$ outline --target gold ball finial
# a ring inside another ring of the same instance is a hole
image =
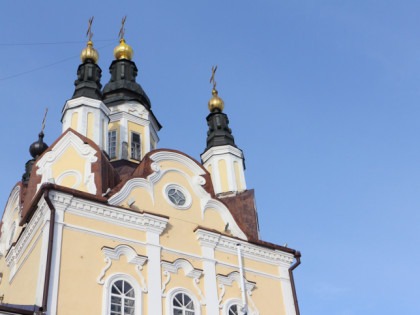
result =
[[[126,59],[131,60],[133,56],[133,50],[130,46],[126,44],[124,39],[122,37],[120,40],[120,44],[116,47],[114,49],[114,55],[115,59],[119,60],[122,59]]]
[[[83,49],[81,53],[80,58],[83,64],[86,60],[91,59],[95,64],[97,63],[99,59],[99,55],[97,51],[93,47],[93,43],[90,39],[87,43],[87,47]]]
[[[94,17],[92,16],[89,20],[89,26],[86,35],[89,39],[87,43],[87,47],[82,50],[80,57],[82,63],[89,59],[93,61],[96,65],[99,59],[99,55],[97,51],[93,48],[93,44],[92,39],[91,41],[93,35],[91,30]]]
[[[209,110],[210,112],[214,112],[216,110],[222,112],[224,108],[224,101],[219,97],[218,96],[218,91],[215,89],[212,90],[213,97],[209,100],[208,105]]]

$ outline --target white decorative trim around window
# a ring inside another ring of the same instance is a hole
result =
[[[140,288],[142,292],[146,293],[148,292],[147,287],[145,283],[145,279],[141,272],[144,264],[147,260],[147,258],[143,256],[138,255],[135,250],[131,247],[127,245],[119,245],[113,249],[112,248],[104,247],[103,246],[102,251],[105,257],[105,263],[107,264],[102,270],[100,274],[97,279],[97,283],[102,285],[106,282],[103,279],[105,276],[107,270],[111,267],[112,261],[119,261],[121,255],[126,256],[128,264],[134,264],[136,273],[139,275],[141,282],[142,286]]]
[[[201,306],[197,298],[193,293],[186,289],[185,288],[175,287],[168,291],[167,295],[166,296],[166,314],[168,315],[172,315],[174,314],[173,301],[174,297],[178,294],[181,293],[186,295],[192,300],[194,307],[194,315],[201,315]]]
[[[94,155],[98,152],[88,144],[84,143],[77,135],[70,131],[69,130],[55,145],[51,150],[44,154],[36,164],[38,168],[36,174],[42,176],[41,181],[37,187],[37,191],[44,182],[54,182],[52,167],[56,162],[66,151],[69,147],[73,147],[79,155],[79,156],[85,160],[83,184],[87,186],[87,191],[92,194],[96,194],[97,190],[94,179],[94,173],[92,173],[91,168],[92,163],[96,162],[98,158]]]
[[[225,205],[218,200],[212,198],[211,196],[202,186],[206,184],[205,178],[203,177],[206,173],[197,163],[187,156],[178,153],[167,151],[158,151],[149,157],[155,162],[150,166],[154,172],[146,178],[134,178],[129,180],[120,190],[107,201],[113,205],[121,205],[129,196],[133,189],[139,187],[145,189],[149,194],[154,205],[154,201],[153,186],[166,174],[172,172],[180,174],[187,180],[194,192],[200,198],[200,205],[203,221],[205,218],[205,212],[208,210],[214,210],[219,214],[226,225],[228,222],[229,229],[233,236],[247,241],[247,238],[234,219],[231,213]],[[192,176],[179,169],[175,168],[162,169],[159,163],[165,161],[175,161],[190,169],[194,176]]]
[[[240,275],[238,272],[234,271],[227,275],[228,276],[218,274],[216,277],[219,283],[219,287],[223,290],[222,291],[219,298],[219,308],[224,308],[223,299],[226,290],[225,286],[232,286],[234,280],[237,284],[239,289],[241,288],[240,286],[241,278],[240,280]],[[259,315],[259,312],[256,307],[251,297],[252,293],[251,291],[255,288],[255,283],[249,281],[245,278],[244,277],[245,283],[245,287],[248,298],[248,301],[252,304],[252,308],[248,314],[251,315]]]
[[[196,269],[193,267],[191,263],[184,259],[181,258],[176,260],[172,263],[164,261],[162,265],[166,279],[163,285],[162,292],[162,297],[166,297],[168,295],[164,293],[167,285],[171,278],[170,273],[177,274],[179,269],[183,270],[186,276],[192,278],[193,284],[197,291],[201,299],[200,304],[202,305],[206,305],[205,298],[204,298],[200,289],[198,285],[200,277],[202,276],[202,270]]]
[[[241,310],[243,307],[242,301],[240,299],[236,298],[230,298],[232,299],[228,299],[223,305],[222,315],[231,315],[231,313],[229,313],[229,308],[235,305],[239,306],[238,307],[238,315],[244,315],[244,314]]]
[[[174,183],[170,183],[166,185],[165,185],[163,189],[163,195],[166,201],[172,206],[177,209],[182,210],[186,210],[190,208],[192,204],[192,200],[191,195],[188,191],[188,190],[178,184]],[[178,196],[181,198],[177,204],[176,200],[171,199],[170,194],[172,190],[175,190],[175,194],[179,192],[183,195]]]
[[[121,273],[117,273],[109,276],[104,282],[103,292],[102,315],[110,315],[111,295],[112,285],[117,281],[122,280],[128,282],[134,290],[135,296],[134,298],[135,302],[135,308],[134,315],[143,315],[142,295],[142,291],[140,286],[135,278],[130,275]]]

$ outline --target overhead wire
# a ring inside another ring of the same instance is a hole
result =
[[[61,42],[37,42],[17,43],[0,43],[0,47],[6,47],[25,46],[33,46],[52,45],[58,45],[73,44],[77,44],[84,43],[87,41],[65,41]],[[95,40],[95,42],[106,42],[115,41],[115,39],[105,39],[101,40]]]
[[[58,64],[63,63],[72,59],[76,58],[80,56],[80,54],[76,55],[74,55],[55,62],[45,65],[29,70],[11,75],[6,77],[0,78],[0,82],[3,81],[21,76],[27,74],[31,73],[48,68],[54,66]],[[98,50],[108,47],[114,44],[115,43],[111,43],[106,45],[105,45],[98,48]]]

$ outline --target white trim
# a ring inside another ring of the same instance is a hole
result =
[[[147,243],[146,250],[148,258],[148,270],[147,268],[148,276],[149,291],[148,298],[148,314],[162,314],[162,309],[161,286],[162,282],[161,271],[161,257],[160,234],[150,231],[146,233]]]
[[[74,176],[76,179],[76,183],[70,188],[76,189],[80,184],[82,180],[82,175],[79,171],[75,170],[68,170],[63,172],[58,176],[57,177],[55,181],[57,185],[61,185],[61,182],[68,176]]]
[[[102,101],[82,96],[74,99],[67,100],[65,105],[62,111],[63,116],[66,110],[77,107],[82,106],[92,107],[96,109],[100,109],[104,114],[108,116],[110,114],[110,110],[109,109]]]
[[[296,315],[296,310],[293,295],[291,283],[289,275],[288,268],[280,267],[279,268],[279,272],[281,276],[281,280],[280,278],[281,283],[282,293],[284,306],[286,315]]]
[[[47,258],[49,235],[50,220],[49,219],[45,221],[41,231],[42,241],[39,266],[38,271],[38,277],[36,290],[35,305],[42,305],[43,293],[45,282],[45,278]],[[47,218],[48,213],[46,213]]]
[[[197,298],[192,292],[184,288],[179,287],[175,287],[168,291],[166,301],[166,314],[168,315],[172,315],[173,313],[173,305],[172,301],[175,295],[179,293],[183,293],[189,296],[193,302],[194,304],[194,315],[201,315],[201,306],[198,299]]]
[[[106,272],[111,266],[112,260],[119,261],[121,256],[122,255],[126,256],[128,264],[133,264],[136,272],[139,276],[141,281],[142,286],[140,287],[142,292],[147,293],[148,291],[144,276],[142,275],[141,271],[145,262],[148,261],[146,257],[138,255],[135,250],[131,247],[127,245],[122,244],[114,248],[115,249],[105,247],[101,249],[105,257],[105,261],[107,264],[102,270],[100,274],[97,279],[97,283],[102,285],[106,282],[102,279],[105,277]]]
[[[141,213],[137,212],[105,205],[75,197],[71,195],[63,193],[57,191],[53,191],[51,198],[55,203],[66,207],[66,212],[100,221],[114,224],[142,231],[155,231],[160,234],[166,227],[168,219],[146,213]]]
[[[190,192],[182,186],[176,183],[169,183],[164,186],[162,193],[163,192],[164,199],[173,207],[179,210],[186,210],[190,208],[192,204],[192,198]],[[185,198],[185,203],[182,205],[178,205],[174,203],[170,199],[168,194],[170,189],[175,189],[181,191]]]
[[[238,314],[241,315],[246,315],[241,310],[243,307],[242,301],[240,299],[236,298],[230,298],[223,304],[223,308],[222,313],[224,315],[229,315],[228,311],[231,306],[236,304],[237,305],[238,305],[240,309]]]
[[[204,152],[201,156],[201,158],[204,165],[212,156],[219,155],[231,154],[241,159],[243,159],[243,154],[242,150],[239,149],[230,145],[225,145],[221,146],[218,146],[212,147]]]
[[[83,183],[85,184],[89,193],[96,194],[97,190],[95,182],[95,176],[91,169],[91,165],[99,159],[95,156],[97,152],[95,149],[88,144],[85,143],[77,136],[72,131],[68,131],[60,141],[55,144],[51,151],[49,151],[41,157],[36,164],[38,168],[36,172],[37,175],[42,175],[41,182],[37,185],[37,191],[43,183],[50,182],[53,177],[52,167],[62,155],[66,152],[69,147],[73,147],[79,155],[79,156],[85,160],[84,171],[85,174]]]
[[[164,274],[167,278],[163,286],[162,291],[162,297],[166,297],[166,294],[164,294],[165,289],[171,278],[169,273],[177,274],[179,269],[183,269],[185,276],[192,278],[193,284],[197,291],[201,299],[200,304],[202,305],[206,305],[205,299],[203,296],[198,284],[200,280],[199,280],[202,275],[202,270],[195,269],[191,263],[185,259],[180,258],[171,263],[169,262],[162,262],[162,266],[164,271]]]
[[[200,199],[200,205],[202,214],[202,218],[204,221],[205,212],[210,209],[213,209],[218,212],[225,224],[229,223],[229,228],[233,236],[246,240],[248,239],[245,234],[240,228],[234,219],[231,213],[225,205],[218,200],[212,198],[210,194],[202,187],[206,182],[205,178],[201,176],[207,173],[194,161],[190,158],[179,153],[167,151],[158,151],[149,157],[155,162],[150,166],[154,172],[145,179],[143,178],[135,178],[131,179],[123,186],[119,192],[109,198],[108,202],[113,205],[120,205],[128,198],[132,190],[136,187],[144,188],[150,195],[154,204],[153,186],[167,173],[172,172],[177,172],[186,178],[194,192]],[[179,169],[171,168],[163,170],[159,164],[164,161],[175,161],[183,165],[193,172],[194,178]]]
[[[110,295],[111,290],[111,286],[115,281],[122,280],[129,282],[133,288],[135,293],[135,315],[142,315],[143,313],[142,293],[139,285],[135,278],[130,275],[122,273],[114,273],[107,278],[104,283],[103,291],[102,308],[102,315],[109,315],[110,313],[109,309],[111,302]]]

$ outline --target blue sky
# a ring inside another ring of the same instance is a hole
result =
[[[103,71],[102,84],[109,80],[108,72],[122,17],[127,13],[126,40],[134,49],[134,59],[139,69],[138,81],[151,99],[153,111],[163,126],[159,147],[178,149],[198,159],[205,147],[207,102],[211,96],[210,71],[212,65],[218,64],[216,79],[237,145],[243,150],[246,158],[246,178],[249,189],[255,187],[262,239],[279,244],[285,243],[302,252],[302,264],[294,271],[301,314],[338,315],[361,314],[420,314],[418,299],[420,254],[416,249],[419,244],[420,200],[420,88],[420,1],[276,1],[272,0],[178,1],[41,1],[3,2],[0,14],[0,85],[2,118],[3,178],[0,182],[0,203],[4,206],[13,185],[20,179],[29,156],[28,148],[39,132],[45,107],[49,108],[45,140],[50,145],[61,133],[61,110],[66,100],[72,96],[80,52],[85,45],[88,18],[94,14],[93,39],[100,56],[99,64]]]

